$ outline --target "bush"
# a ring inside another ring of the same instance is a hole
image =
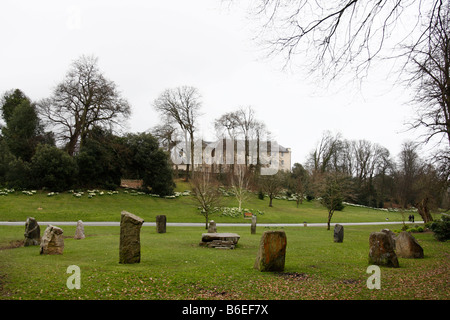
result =
[[[170,155],[159,148],[158,140],[150,134],[146,133],[128,134],[124,139],[124,144],[128,150],[128,157],[129,161],[127,167],[127,178],[143,179],[143,191],[157,194],[162,197],[170,195],[173,195],[175,186],[173,179],[173,171],[170,162]]]
[[[18,189],[27,189],[33,187],[32,181],[30,181],[30,167],[29,163],[24,161],[21,159],[13,159],[8,165],[8,170],[5,175],[6,184],[10,187]]]
[[[262,190],[261,189],[258,193],[258,199],[263,200],[264,200],[265,195],[264,194]]]
[[[442,215],[441,219],[442,220],[431,223],[430,228],[434,233],[435,238],[439,241],[445,241],[449,239],[450,239],[450,217],[445,215]]]
[[[121,175],[121,170],[119,160],[113,149],[111,141],[108,137],[100,136],[100,133],[97,133],[98,140],[91,138],[87,139],[85,143],[81,148],[80,152],[75,158],[79,170],[78,175],[78,182],[80,186],[91,188],[102,188],[110,190],[114,190],[120,185]]]
[[[40,144],[37,148],[36,152],[31,161],[31,175],[33,178],[36,188],[46,188],[53,191],[64,191],[72,188],[76,180],[77,172],[77,166],[75,160],[65,152],[53,146]]]

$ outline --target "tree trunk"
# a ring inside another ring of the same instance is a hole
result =
[[[327,229],[328,230],[330,230],[330,226],[331,220],[333,213],[333,212],[331,209],[328,213]]]
[[[425,224],[426,223],[432,221],[433,221],[433,219],[429,211],[428,206],[428,197],[425,197],[425,198],[418,202],[416,205],[418,212],[422,218]]]
[[[273,197],[271,196],[269,196],[270,202],[269,203],[269,207],[273,207],[272,203]]]

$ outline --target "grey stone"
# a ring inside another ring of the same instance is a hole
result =
[[[25,228],[24,237],[25,237],[24,246],[40,245],[40,239],[41,241],[40,232],[40,227],[36,219],[32,217],[28,217],[25,224]]]
[[[417,241],[409,232],[403,231],[397,236],[396,241],[395,247],[396,253],[398,257],[407,258],[424,258],[424,254],[423,249]]]
[[[166,220],[167,220],[165,215],[157,215],[156,218],[156,232],[159,233],[166,233]]]
[[[217,233],[217,229],[216,222],[213,220],[212,219],[209,223],[208,229],[208,233]]]
[[[124,211],[121,212],[120,231],[119,260],[119,263],[128,264],[139,263],[141,255],[140,252],[140,230],[142,225],[144,221],[143,219],[131,213]]]
[[[235,244],[237,244],[241,236],[235,233],[203,233],[202,236],[202,242],[210,242],[214,240],[231,241]]]
[[[80,240],[85,238],[84,227],[82,220],[78,220],[77,223],[74,239]]]
[[[239,234],[233,233],[202,233],[202,241],[198,245],[203,246],[210,248],[225,249],[234,249],[238,242],[240,238]]]
[[[382,229],[381,232],[383,232],[387,234],[392,244],[392,247],[395,248],[396,244],[396,236],[394,232],[388,229]]]
[[[392,242],[388,234],[384,232],[374,232],[370,234],[369,241],[369,264],[379,265],[384,266],[398,268],[399,266],[398,259],[393,247]]]
[[[344,227],[342,225],[338,224],[336,224],[334,228],[334,242],[342,243],[344,238]]]
[[[282,272],[284,270],[287,240],[286,235],[284,231],[265,231],[261,238],[258,252],[254,267],[256,269],[263,272],[266,271]]]
[[[63,254],[64,247],[63,230],[60,228],[52,225],[48,225],[41,240],[40,247],[40,255],[58,255]]]
[[[254,216],[252,216],[251,223],[251,234],[256,234],[256,226],[257,218],[254,214]]]

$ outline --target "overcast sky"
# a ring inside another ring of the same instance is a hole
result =
[[[293,150],[293,162],[304,163],[307,155],[315,146],[325,130],[340,132],[346,139],[365,139],[388,148],[393,156],[397,155],[403,142],[408,139],[414,140],[417,134],[406,130],[405,123],[412,118],[412,107],[406,104],[411,95],[404,88],[375,72],[361,87],[353,83],[335,83],[328,88],[307,78],[301,70],[282,71],[282,62],[276,59],[266,59],[256,42],[252,40],[254,24],[246,18],[246,12],[237,7],[229,8],[219,0],[111,1],[39,1],[1,0],[0,5],[0,93],[17,87],[35,101],[50,95],[53,87],[62,80],[72,61],[84,54],[98,56],[100,68],[107,78],[115,82],[132,107],[132,114],[127,130],[133,132],[144,132],[159,122],[158,116],[151,104],[163,90],[183,85],[196,86],[202,95],[201,135],[207,140],[213,137],[213,120],[228,111],[234,110],[241,106],[252,106],[258,118],[264,122],[280,144]]]

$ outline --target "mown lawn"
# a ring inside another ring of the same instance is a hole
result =
[[[154,222],[157,215],[163,214],[167,216],[167,222],[204,222],[205,218],[201,214],[192,196],[183,196],[173,199],[158,198],[147,195],[141,195],[121,189],[118,194],[110,195],[106,193],[89,198],[87,192],[79,198],[75,197],[72,193],[64,192],[57,195],[47,196],[47,192],[38,191],[35,195],[25,195],[18,191],[0,197],[0,221],[25,221],[28,216],[34,217],[39,221],[120,221],[120,211],[125,210],[142,217],[146,222]],[[297,209],[295,201],[279,200],[274,200],[273,207],[268,207],[269,199],[259,200],[255,194],[251,194],[248,199],[244,202],[243,207],[255,212],[260,211],[264,213],[258,216],[258,223],[301,223],[305,221],[309,223],[325,223],[327,219],[327,210],[317,201],[305,201]],[[386,212],[365,208],[346,206],[343,211],[336,211],[331,222],[366,222],[395,221],[407,220],[408,213],[403,215],[398,212]],[[219,223],[249,223],[242,217],[237,218],[222,216],[217,212],[209,217]],[[226,207],[237,207],[237,202],[233,197],[224,197],[221,206]],[[187,184],[179,182],[176,190],[183,191],[189,188]],[[417,213],[416,220],[420,220]]]
[[[344,243],[333,243],[333,232],[319,227],[286,227],[287,241],[286,267],[284,273],[261,273],[253,268],[261,234],[268,228],[258,227],[256,235],[251,235],[248,227],[221,227],[219,232],[237,232],[242,236],[235,250],[210,249],[198,246],[204,228],[196,227],[168,227],[166,234],[158,234],[154,227],[141,227],[141,263],[132,265],[118,264],[119,227],[84,227],[87,237],[82,240],[73,240],[75,227],[63,227],[66,236],[64,254],[59,256],[40,256],[38,247],[24,247],[19,245],[23,237],[23,227],[0,226],[0,299],[228,299],[309,299],[449,299],[450,249],[449,243],[436,242],[431,233],[414,234],[424,249],[425,259],[399,259],[400,269],[381,268],[381,290],[371,290],[366,287],[368,260],[368,240],[370,232],[382,230],[383,226],[345,226]],[[69,276],[66,272],[68,265],[78,265],[81,271],[81,289],[69,290],[65,284]]]

